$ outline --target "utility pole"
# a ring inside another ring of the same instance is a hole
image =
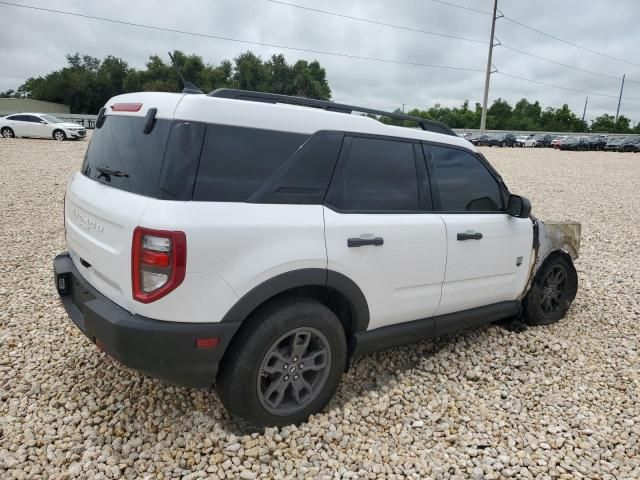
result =
[[[621,102],[625,80],[626,74],[623,74],[622,82],[621,87],[618,104],[616,113],[615,122],[616,124],[618,120],[618,119]]]
[[[489,48],[485,80],[484,93],[480,127],[481,133],[485,133],[486,125],[487,105],[488,99],[490,78],[492,65],[492,55],[493,51],[496,17],[498,0],[494,0],[494,6],[493,11],[491,33],[490,37]]]
[[[586,112],[588,100],[588,96],[587,95],[585,102],[582,118],[582,121],[584,124]]]

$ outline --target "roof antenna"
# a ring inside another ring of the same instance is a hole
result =
[[[182,93],[187,94],[203,94],[204,92],[192,82],[185,80],[172,54],[169,51],[168,54],[171,60],[172,64],[176,70],[179,77],[183,85]]]

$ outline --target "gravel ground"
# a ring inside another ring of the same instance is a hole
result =
[[[0,290],[0,478],[332,478],[640,478],[639,334],[640,254],[640,154],[578,153],[547,150],[488,149],[484,152],[502,173],[513,191],[530,197],[540,218],[579,220],[583,224],[582,254],[577,264],[581,287],[568,317],[554,326],[529,329],[519,335],[491,326],[364,357],[344,376],[337,395],[327,409],[301,426],[244,435],[236,430],[213,392],[171,387],[121,366],[97,350],[69,321],[54,292],[51,260],[63,248],[62,203],[64,187],[71,173],[78,169],[87,144],[38,140],[0,140],[0,240],[2,244]]]

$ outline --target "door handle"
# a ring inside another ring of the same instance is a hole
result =
[[[368,245],[379,246],[383,245],[384,241],[382,237],[364,238],[358,237],[353,238],[348,238],[347,243],[348,247],[359,247]]]
[[[472,240],[479,240],[483,238],[482,234],[478,232],[468,232],[464,233],[458,233],[457,236],[457,240],[459,241]]]

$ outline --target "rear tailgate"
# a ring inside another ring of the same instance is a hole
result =
[[[132,298],[131,255],[133,231],[150,202],[157,192],[159,176],[174,111],[181,99],[182,95],[145,92],[120,96],[112,98],[106,105],[106,117],[103,124],[94,130],[81,171],[75,174],[67,188],[65,203],[65,221],[67,242],[74,265],[88,282],[102,294],[130,312],[135,313],[135,304]],[[150,133],[144,133],[145,117],[150,108],[157,109],[154,126]],[[118,106],[127,105],[130,111],[121,111]]]
[[[137,195],[105,185],[90,179],[80,173],[76,173],[69,185],[66,196],[65,211],[66,238],[72,259],[77,269],[90,284],[108,298],[129,311],[134,312],[131,290],[131,248],[133,231],[151,199],[145,196]]]

